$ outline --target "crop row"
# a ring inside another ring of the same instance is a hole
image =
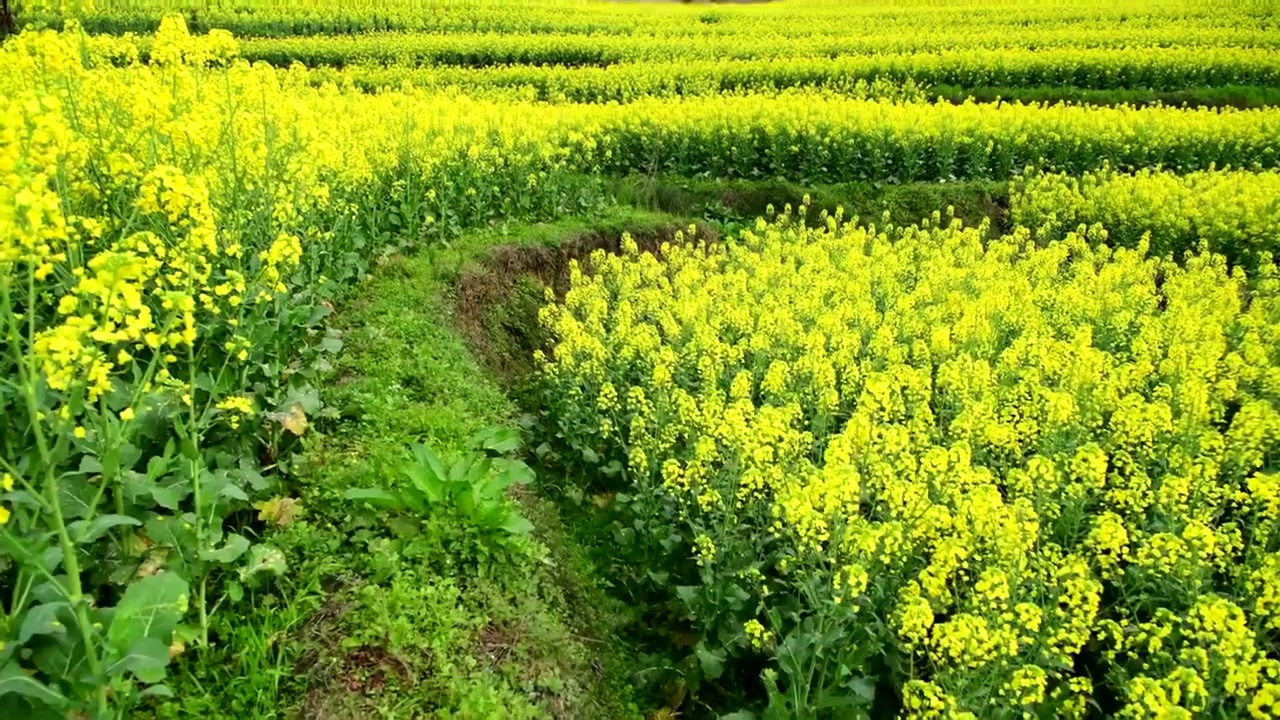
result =
[[[540,165],[552,157],[577,173],[661,173],[749,178],[783,178],[816,182],[1006,179],[1028,167],[1078,174],[1108,164],[1123,172],[1156,165],[1183,172],[1227,165],[1247,170],[1280,166],[1280,109],[1232,110],[1021,105],[897,103],[802,91],[686,98],[645,97],[627,104],[542,104],[506,99],[486,100],[416,91],[367,94],[317,84],[313,72],[299,66],[281,71],[239,63],[227,70],[192,71],[193,83],[207,77],[218,83],[223,72],[279,84],[303,105],[325,117],[344,149],[343,174],[404,160],[398,148],[413,148],[408,159],[436,165],[433,154],[451,155],[464,149],[496,157],[506,166]],[[166,62],[229,62],[233,52],[214,34],[178,41],[161,33],[155,43],[166,50],[155,57]],[[155,68],[135,63],[120,71],[104,67],[83,71],[109,78],[155,75]]]
[[[906,717],[1271,717],[1280,694],[1280,662],[1274,642],[1280,618],[1280,285],[1273,263],[1251,277],[1229,272],[1222,257],[1199,253],[1180,263],[1073,233],[1042,248],[1021,227],[996,240],[938,215],[922,229],[853,226],[824,215],[807,227],[804,207],[722,244],[676,242],[648,255],[628,241],[623,257],[598,253],[572,270],[569,291],[539,316],[555,344],[539,370],[543,449],[615,514],[614,575],[636,595],[675,609],[669,631],[695,635],[676,661],[688,686],[772,717],[881,717],[897,711]]]
[[[1141,49],[970,50],[933,54],[843,56],[838,58],[790,58],[743,60],[657,60],[619,63],[603,67],[523,64],[476,67],[413,67],[401,62],[390,66],[358,64],[314,76],[341,83],[347,80],[365,89],[396,88],[406,84],[425,89],[456,87],[470,92],[500,88],[525,89],[537,99],[561,102],[626,102],[645,96],[696,95],[814,87],[844,93],[874,82],[925,88],[936,84],[964,87],[1067,87],[1105,90],[1137,88],[1164,91],[1237,85],[1280,86],[1280,54],[1272,50],[1231,48],[1195,49]]]
[[[1203,171],[1180,175],[1147,168],[1129,176],[1105,169],[1076,177],[1062,174],[1035,174],[1015,180],[1010,209],[1012,222],[1034,229],[1042,240],[1057,239],[1086,225],[1101,224],[1106,230],[1108,244],[1135,248],[1145,240],[1152,254],[1181,254],[1203,243],[1205,249],[1226,256],[1230,261],[1253,267],[1274,262],[1280,247],[1280,172]]]
[[[998,44],[1006,31],[1025,37],[1037,32],[1058,43],[1063,32],[1081,40],[1090,33],[1175,33],[1168,38],[1185,37],[1200,28],[1275,30],[1275,20],[1261,5],[1254,9],[1246,4],[1158,3],[1111,5],[1020,4],[1016,6],[994,6],[984,3],[960,3],[930,6],[928,14],[906,5],[796,2],[780,6],[742,6],[608,5],[570,1],[469,1],[465,3],[290,3],[286,5],[239,0],[234,3],[204,3],[189,1],[96,0],[93,4],[66,1],[22,0],[17,3],[18,18],[32,24],[56,22],[74,16],[93,32],[154,32],[163,13],[182,12],[203,28],[222,28],[244,36],[334,35],[368,32],[414,32],[587,33],[591,35],[646,35],[691,37],[750,36],[767,28],[767,35],[806,37],[815,35],[892,36],[924,35],[963,39],[960,44]]]
[[[309,65],[344,65],[356,63],[441,64],[477,66],[513,64],[560,65],[604,65],[640,61],[669,61],[676,58],[709,60],[722,59],[836,58],[847,55],[940,53],[945,50],[994,51],[963,56],[1015,67],[1038,62],[1042,66],[1054,61],[1034,61],[1035,50],[1060,50],[1061,65],[1088,54],[1072,51],[1130,48],[1127,65],[1147,65],[1133,54],[1153,48],[1168,48],[1163,57],[1180,58],[1196,49],[1208,54],[1220,48],[1254,49],[1260,52],[1280,47],[1280,34],[1252,30],[1180,29],[1148,31],[1123,28],[1113,31],[1081,32],[1054,29],[979,35],[927,35],[905,32],[897,35],[772,36],[760,31],[747,41],[737,36],[694,38],[642,35],[628,36],[565,34],[515,35],[494,33],[426,34],[387,33],[349,36],[317,36],[278,38],[248,38],[241,43],[244,57],[284,66],[296,61]],[[999,49],[1020,49],[1010,60],[1000,60]],[[963,61],[940,59],[941,67],[958,67]],[[1205,61],[1213,66],[1211,53]],[[1095,67],[1107,61],[1092,61]]]
[[[97,1],[92,8],[74,2],[17,1],[19,19],[30,24],[57,23],[67,17],[77,17],[92,32],[154,32],[164,12],[182,11],[203,28],[227,29],[238,35],[266,37],[377,32],[634,35],[678,36],[693,39],[730,36],[753,38],[762,34],[797,38],[825,35],[876,37],[934,36],[965,45],[999,43],[1007,32],[1024,38],[1038,33],[1052,44],[1068,39],[1085,42],[1090,34],[1129,34],[1135,44],[1161,44],[1152,38],[1163,35],[1168,43],[1206,29],[1274,31],[1277,23],[1264,9],[1241,4],[1212,7],[1196,2],[1163,2],[1076,6],[1048,3],[993,7],[985,3],[934,4],[926,14],[908,5],[790,2],[783,6],[729,7],[709,8],[674,4],[623,6],[581,2],[408,2],[372,3],[320,2],[279,4],[266,2]]]

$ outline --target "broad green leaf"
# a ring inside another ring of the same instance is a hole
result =
[[[139,696],[146,697],[171,698],[175,696],[172,689],[166,685],[162,684],[155,684],[143,690]]]
[[[321,304],[313,307],[307,320],[304,325],[308,327],[313,327],[319,324],[323,319],[327,317],[333,312],[333,308],[328,305]]]
[[[131,673],[139,680],[145,683],[155,683],[164,679],[166,666],[170,661],[168,644],[156,637],[148,636],[137,639],[124,653],[107,668],[107,676],[113,676]]]
[[[697,656],[701,670],[708,679],[717,679],[723,672],[726,653],[723,649],[713,651],[708,649],[703,642],[699,642],[695,648],[695,652]]]
[[[403,509],[404,504],[399,495],[377,488],[352,488],[343,493],[345,499],[367,502],[373,505],[395,509]]]
[[[13,558],[24,564],[31,565],[39,565],[51,573],[55,571],[62,559],[62,552],[60,546],[52,545],[42,550],[39,555],[34,554],[34,550],[7,533],[0,533],[0,546]]]
[[[313,387],[308,385],[298,388],[290,389],[285,405],[299,405],[305,413],[310,414],[318,413],[322,406],[319,391]]]
[[[47,677],[56,678],[74,683],[92,683],[98,681],[88,660],[84,645],[78,633],[69,633],[67,637],[59,642],[34,644],[34,649],[30,656],[30,662]]]
[[[196,545],[194,529],[192,525],[179,517],[171,516],[160,516],[147,521],[145,528],[146,535],[157,545],[168,549],[168,555],[164,562],[165,566],[172,570],[185,571],[194,559],[194,549]]]
[[[154,637],[165,643],[188,608],[189,590],[187,582],[175,573],[167,572],[142,578],[129,585],[117,606],[107,633],[108,642],[115,650],[124,651],[143,637]]]
[[[0,696],[11,694],[18,694],[56,708],[66,707],[67,698],[58,690],[43,683],[26,673],[18,664],[16,660],[10,660],[0,671]]]
[[[718,720],[756,720],[757,716],[753,712],[746,710],[741,710],[735,712],[719,716]]]
[[[512,534],[528,534],[534,530],[534,526],[532,522],[515,512],[511,512],[502,526],[502,529]]]
[[[470,467],[471,464],[469,458],[459,458],[450,466],[447,478],[450,483],[461,483]]]
[[[126,470],[121,477],[128,498],[133,502],[137,503],[148,497],[156,504],[168,510],[177,510],[183,501],[190,493],[190,485],[176,475],[160,476],[153,476],[150,472],[143,474]]]
[[[411,452],[417,463],[425,468],[442,484],[448,480],[449,476],[448,472],[437,454],[424,444],[416,443],[411,448]]]
[[[28,610],[24,618],[17,637],[17,643],[24,646],[32,636],[39,635],[63,635],[67,632],[65,624],[58,616],[64,610],[70,610],[69,602],[54,602],[35,605]]]
[[[248,550],[250,543],[248,539],[238,534],[231,534],[227,539],[226,544],[221,548],[203,553],[204,559],[225,564],[229,564],[235,561]]]
[[[402,469],[403,473],[409,478],[413,485],[424,497],[428,503],[435,504],[442,502],[444,498],[444,480],[428,467],[420,463],[410,461]]]
[[[96,484],[88,482],[85,478],[72,475],[64,475],[58,485],[60,499],[64,515],[68,519],[89,517],[96,509],[94,505],[98,495],[98,488]]]
[[[501,455],[510,453],[519,449],[522,441],[521,435],[518,430],[502,427],[492,427],[477,433],[470,441],[471,446]]]
[[[72,523],[67,527],[73,538],[79,543],[86,543],[95,541],[112,528],[123,525],[136,526],[141,526],[142,522],[132,516],[109,514],[107,515],[98,515],[88,522],[81,520]]]
[[[493,468],[493,459],[487,457],[483,457],[478,459],[473,459],[471,466],[468,469],[464,478],[466,483],[474,488],[482,488],[485,483],[490,476]]]
[[[284,554],[280,550],[265,544],[257,544],[250,549],[247,564],[239,571],[241,582],[260,573],[271,573],[277,576],[282,575],[286,569],[287,565]]]
[[[483,493],[489,497],[496,497],[511,485],[526,485],[532,482],[535,478],[534,472],[528,466],[523,463],[513,461],[500,464],[499,471],[485,483]]]

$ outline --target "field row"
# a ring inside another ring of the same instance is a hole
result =
[[[1224,165],[1254,169],[1280,165],[1280,109],[1239,111],[1200,109],[967,104],[905,104],[799,91],[756,97],[643,98],[627,104],[557,105],[472,99],[452,93],[388,92],[372,95],[327,86],[316,88],[310,71],[300,67],[284,71],[239,63],[226,70],[182,69],[182,102],[205,104],[217,101],[211,91],[221,84],[253,94],[262,85],[327,128],[326,141],[341,148],[341,173],[369,172],[370,166],[404,159],[402,152],[435,166],[464,151],[478,170],[495,163],[507,172],[519,167],[535,173],[562,166],[579,172],[705,174],[721,177],[776,178],[832,183],[858,180],[941,181],[956,179],[1006,179],[1030,166],[1076,174],[1108,164],[1122,171],[1158,165],[1183,172]],[[152,55],[160,63],[204,63],[234,52],[216,35],[189,38],[177,32],[158,35]],[[123,69],[93,68],[72,72],[89,95],[120,84],[156,87],[170,71],[137,64]],[[50,48],[83,54],[78,39],[29,36],[15,42],[12,55],[35,71]],[[211,118],[225,112],[209,108]]]
[[[745,41],[810,38],[814,36],[864,38],[865,50],[906,50],[973,47],[1086,45],[1090,46],[1270,43],[1265,35],[1276,30],[1276,20],[1262,7],[1234,4],[1228,7],[1193,1],[1071,7],[1049,2],[1003,6],[965,2],[931,6],[927,14],[908,4],[884,5],[803,1],[761,5],[713,8],[670,4],[636,6],[585,2],[523,2],[519,0],[492,2],[297,3],[156,1],[152,2],[98,2],[92,9],[58,1],[24,0],[17,3],[19,19],[29,24],[56,23],[68,16],[78,17],[91,32],[154,32],[163,13],[180,11],[202,29],[223,28],[244,36],[272,37],[379,32],[545,34],[573,34],[686,38],[691,42],[732,37]]]
[[[694,39],[659,36],[602,36],[570,34],[514,35],[493,33],[428,35],[389,33],[363,35],[244,39],[241,50],[245,58],[286,65],[294,60],[309,65],[340,65],[364,62],[482,66],[512,64],[598,66],[637,61],[791,59],[844,60],[850,72],[917,72],[941,80],[981,73],[1046,74],[1046,79],[1076,77],[1072,72],[1101,75],[1123,73],[1126,67],[1139,79],[1145,77],[1141,68],[1170,68],[1171,74],[1205,72],[1210,75],[1234,67],[1275,64],[1267,55],[1280,46],[1280,34],[1249,31],[1222,31],[1199,29],[1177,38],[1134,37],[1127,32],[1109,40],[1107,33],[1088,33],[1055,41],[1052,37],[1007,33],[996,36],[1000,40],[972,44],[914,34],[865,38],[854,35],[773,37],[758,32],[748,43],[735,36]],[[1199,53],[1207,70],[1188,61]],[[1064,69],[1076,63],[1088,63],[1079,71]]]
[[[540,98],[578,102],[626,101],[647,94],[702,94],[799,87],[823,88],[840,91],[863,81],[962,86],[1065,86],[1082,88],[1175,90],[1211,86],[1280,84],[1280,52],[1272,48],[1144,48],[1101,50],[1071,48],[1034,50],[1012,49],[825,57],[760,58],[752,48],[722,55],[704,48],[690,49],[682,45],[646,45],[643,58],[608,57],[597,42],[540,46],[502,36],[471,38],[456,36],[435,43],[369,36],[351,42],[319,37],[287,41],[241,41],[240,56],[286,67],[296,61],[312,66],[355,66],[351,72],[364,83],[389,87],[404,82],[427,88],[453,85],[468,90],[493,86],[533,88]]]

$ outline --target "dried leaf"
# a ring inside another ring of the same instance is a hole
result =
[[[165,548],[156,548],[149,551],[147,558],[142,562],[135,574],[137,578],[142,578],[154,575],[164,567],[169,555],[169,549]]]
[[[270,523],[282,528],[290,526],[302,512],[302,506],[298,499],[287,497],[277,497],[269,500],[259,502],[254,504],[254,508],[259,509],[258,520]]]
[[[307,415],[300,404],[295,404],[286,412],[274,412],[266,414],[268,418],[279,423],[285,430],[297,436],[301,436],[306,432],[308,425]]]

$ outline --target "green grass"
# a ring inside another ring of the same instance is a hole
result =
[[[521,512],[534,522],[536,543],[523,552],[497,552],[469,540],[465,529],[441,521],[408,542],[390,531],[385,517],[372,516],[341,496],[347,488],[393,484],[407,444],[422,440],[447,458],[465,450],[468,438],[485,427],[513,424],[518,412],[491,375],[480,368],[454,326],[455,300],[450,291],[460,272],[498,245],[553,245],[562,237],[593,232],[609,233],[670,219],[641,211],[619,210],[596,219],[467,234],[451,246],[386,260],[334,318],[346,341],[322,393],[327,409],[314,419],[306,450],[293,462],[293,491],[305,508],[301,519],[273,540],[290,556],[289,576],[273,589],[254,592],[217,615],[217,646],[180,662],[171,679],[176,698],[156,708],[157,717],[243,718],[492,717],[621,718],[638,716],[631,698],[628,647],[616,639],[616,627],[631,621],[628,610],[609,598],[592,560],[563,529],[556,504],[529,493],[520,494]]]

